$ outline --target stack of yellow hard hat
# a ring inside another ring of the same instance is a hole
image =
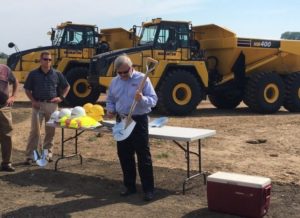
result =
[[[84,116],[82,117],[70,118],[65,121],[67,127],[72,128],[94,128],[100,126],[101,124],[92,118],[88,116]]]
[[[64,116],[59,120],[61,121],[60,124],[61,126],[65,126],[71,128],[92,128],[100,126],[101,124],[96,120],[92,117],[88,115],[88,112],[92,110],[94,106],[95,105],[89,104],[88,104],[83,107],[79,106],[74,107],[70,112],[70,115],[68,116]]]
[[[91,109],[94,105],[91,103],[85,103],[87,104],[83,105],[83,107],[85,110],[85,111],[87,114],[90,113]]]
[[[103,120],[104,112],[104,110],[102,106],[97,104],[94,105],[90,103],[88,103],[83,106],[84,110],[85,109],[87,116],[91,117],[97,121],[99,122]]]
[[[65,126],[65,122],[71,115],[72,109],[66,108],[62,108],[64,109],[61,109],[57,118],[56,122],[59,122],[60,124],[60,126]]]
[[[82,116],[84,117],[80,117],[72,120],[69,127],[72,128],[82,128],[80,127],[87,128],[92,128],[100,126],[100,123],[96,121],[96,120],[91,117],[87,116]]]
[[[71,111],[71,113],[69,117],[67,117],[61,121],[61,127],[63,124],[67,127],[72,128],[78,128],[81,126],[79,125],[78,124],[77,119],[81,117],[86,116],[86,113],[84,108],[80,106],[75,106]]]

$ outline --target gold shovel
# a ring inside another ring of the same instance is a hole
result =
[[[46,148],[45,150],[42,142],[40,126],[40,111],[38,111],[37,114],[37,126],[39,134],[39,144],[38,148],[34,150],[34,160],[35,160],[37,165],[41,167],[45,167],[48,163],[47,157],[48,153],[48,151]],[[40,149],[40,153],[39,151]]]
[[[131,134],[136,124],[136,123],[132,118],[132,114],[137,104],[137,100],[136,102],[135,98],[131,106],[129,113],[127,117],[122,118],[121,122],[116,123],[112,128],[113,132],[113,136],[116,141],[122,141],[129,137]],[[137,90],[139,92],[141,92],[144,86],[149,73],[153,71],[158,63],[159,62],[155,60],[149,57],[148,57],[146,61],[146,72],[144,77],[142,81],[141,81]]]

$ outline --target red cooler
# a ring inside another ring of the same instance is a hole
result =
[[[263,217],[267,213],[269,206],[270,202],[271,186],[271,182],[270,178],[254,176],[232,173],[221,172],[217,172],[207,177],[207,189],[208,209],[218,212],[222,212],[241,216],[246,217],[256,217],[254,218]]]

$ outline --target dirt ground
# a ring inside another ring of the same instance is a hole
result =
[[[116,147],[111,135],[106,133],[99,136],[92,132],[86,132],[81,135],[79,141],[79,150],[83,157],[83,165],[79,164],[78,158],[67,159],[59,161],[59,170],[54,172],[54,163],[50,163],[44,169],[34,165],[30,167],[22,165],[26,143],[30,128],[31,106],[20,87],[20,93],[13,109],[14,130],[14,143],[13,160],[17,171],[13,173],[0,172],[0,213],[2,217],[189,217],[236,217],[207,210],[206,188],[201,177],[196,178],[188,183],[186,194],[182,194],[182,183],[186,175],[186,164],[184,152],[171,141],[150,139],[153,159],[156,190],[154,201],[148,203],[142,202],[142,194],[140,185],[138,194],[128,197],[120,197],[119,192],[122,182],[122,175],[116,152]],[[236,110],[217,110],[207,102],[202,102],[194,113],[186,117],[169,117],[168,125],[175,126],[215,129],[217,133],[214,137],[203,140],[202,159],[203,169],[211,173],[219,171],[231,172],[262,176],[271,178],[272,182],[271,202],[269,211],[266,217],[299,217],[300,209],[300,148],[300,114],[289,113],[283,109],[272,115],[260,115],[252,113],[244,105],[240,105]],[[55,140],[55,160],[60,153],[61,132],[57,130]],[[66,148],[69,153],[73,150],[73,142],[68,142]],[[192,169],[197,170],[196,158],[192,157]],[[73,130],[69,130],[65,133],[71,136]],[[266,143],[255,143],[261,140]],[[160,115],[152,114],[153,118]],[[191,147],[196,150],[196,145]]]

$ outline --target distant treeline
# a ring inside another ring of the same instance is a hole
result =
[[[7,59],[8,57],[8,55],[2,52],[0,52],[0,59]]]
[[[281,39],[285,39],[296,40],[300,40],[300,32],[292,32],[288,31],[281,34]]]

